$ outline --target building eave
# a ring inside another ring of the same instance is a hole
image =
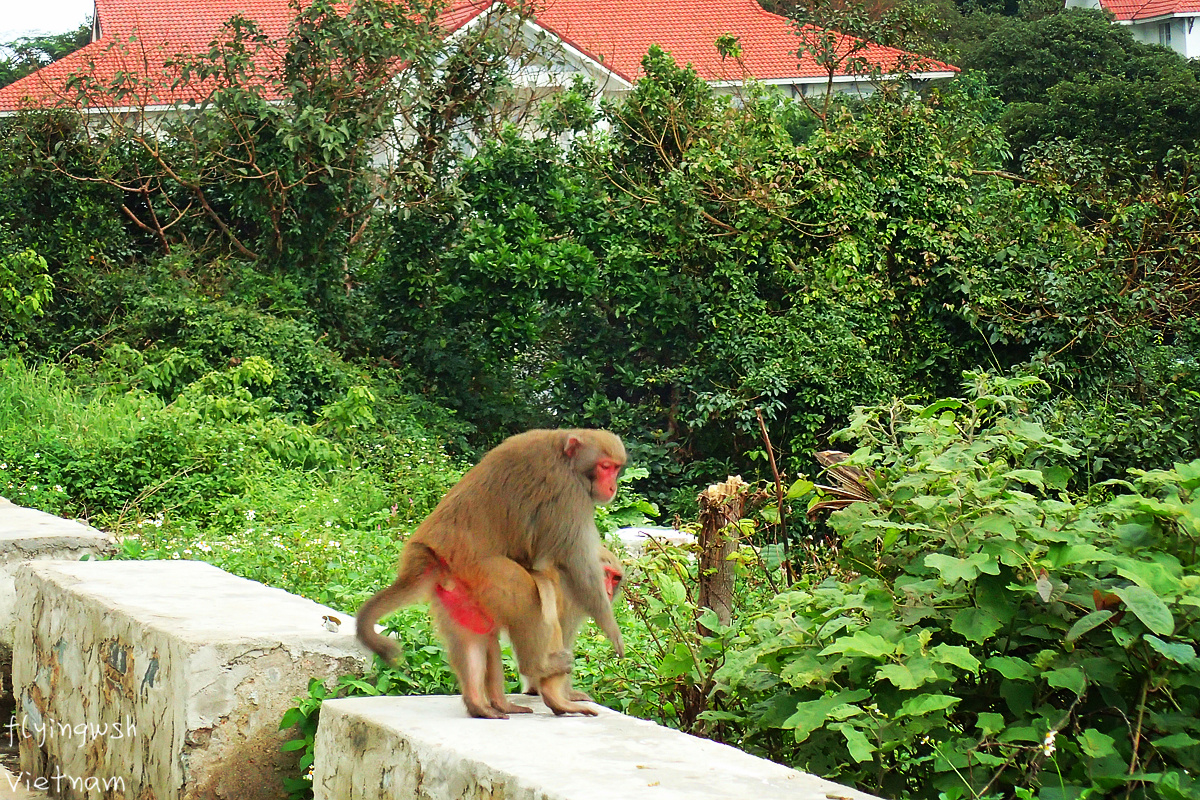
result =
[[[746,85],[748,82],[771,86],[802,85],[822,85],[831,82],[837,84],[853,83],[874,80],[875,76],[861,75],[836,75],[831,79],[826,75],[819,76],[793,76],[760,80],[738,81],[707,81],[709,86],[715,88],[732,88]],[[886,74],[879,76],[881,80],[892,80],[902,78],[925,81],[953,78],[957,73],[952,71],[929,71],[931,72]]]

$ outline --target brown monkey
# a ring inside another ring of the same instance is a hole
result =
[[[536,582],[544,608],[549,602],[548,597],[557,594],[557,611],[565,649],[573,655],[574,644],[579,631],[587,615],[579,606],[571,602],[570,598],[560,591],[555,592],[559,579],[552,567],[530,572]],[[602,545],[599,549],[601,563],[605,576],[605,587],[610,604],[614,601],[624,579],[623,567],[617,556]],[[569,672],[565,677],[565,697],[571,701],[592,701],[586,693],[571,688]],[[522,682],[524,693],[531,695],[539,694],[539,683],[523,673]]]
[[[556,571],[563,592],[585,613],[594,617],[621,657],[625,651],[608,596],[598,554],[599,538],[594,522],[594,505],[611,502],[616,493],[618,476],[627,459],[620,438],[604,430],[534,430],[508,438],[490,452],[456,484],[405,544],[395,582],[369,599],[357,614],[357,638],[388,661],[393,660],[399,646],[375,631],[375,622],[397,608],[437,596],[470,598],[470,602],[436,603],[434,609],[470,714],[495,719],[525,708],[511,705],[503,696],[496,628],[507,630],[522,670],[539,681],[548,705],[558,713],[587,709],[569,704],[559,691],[570,668],[570,653],[564,649],[557,611],[557,594],[543,601],[540,588],[525,565],[543,565]]]
[[[508,703],[503,690],[503,669],[498,641],[499,627],[462,584],[449,579],[435,586],[431,609],[439,630],[447,644],[447,652],[456,673],[465,674],[469,657],[465,642],[483,642],[479,637],[490,637],[486,647],[486,665],[484,670],[487,696],[492,706],[510,713],[529,712],[529,708]],[[514,590],[523,597],[521,605],[530,609],[538,607],[542,616],[555,615],[545,620],[548,626],[560,626],[565,653],[572,653],[575,638],[586,614],[562,592],[558,570],[548,565],[529,572],[529,582],[514,574]],[[571,712],[595,715],[595,711],[576,702],[592,700],[587,694],[571,689],[569,671],[537,679],[522,675],[526,693],[534,695],[541,693],[549,706],[558,714]],[[606,592],[611,603],[623,578],[621,564],[612,552],[601,545],[599,553],[605,579]]]

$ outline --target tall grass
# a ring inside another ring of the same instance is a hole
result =
[[[243,391],[199,401],[186,391],[171,402],[117,383],[96,385],[94,369],[74,374],[55,366],[30,366],[17,359],[0,360],[0,493],[16,503],[83,520],[115,534],[125,557],[194,558],[208,561],[235,573],[349,609],[389,578],[404,530],[422,517],[462,470],[410,419],[407,439],[379,429],[352,441],[334,441],[314,426],[271,413]],[[376,447],[388,449],[382,469],[374,469],[369,453]],[[311,452],[322,454],[314,466]],[[205,386],[223,386],[210,378]]]

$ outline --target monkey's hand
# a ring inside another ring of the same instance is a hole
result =
[[[618,626],[610,608],[609,613],[602,618],[598,619],[598,623],[608,639],[612,642],[618,658],[623,658],[625,653],[624,643]]]

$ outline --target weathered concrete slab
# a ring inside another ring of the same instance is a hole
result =
[[[112,551],[115,543],[110,535],[79,522],[60,518],[37,510],[18,506],[0,496],[0,681],[0,712],[5,716],[11,705],[11,676],[13,628],[17,615],[14,578],[17,567],[26,561],[35,559],[56,560],[77,560],[85,556],[100,556]]]
[[[513,715],[507,720],[469,719],[458,696],[346,698],[323,703],[317,736],[314,776],[315,800],[481,800],[488,797],[509,800],[784,800],[872,800],[870,796],[759,758],[736,749],[604,709],[597,718],[555,717],[534,698],[535,715]]]
[[[45,800],[48,796],[49,782],[42,788],[37,788],[32,781],[25,781],[0,764],[0,800]]]
[[[332,683],[341,674],[362,670],[367,664],[366,652],[356,643],[350,618],[314,602],[231,575],[205,563],[186,561],[30,562],[19,569],[16,600],[24,611],[16,626],[14,676],[17,699],[16,721],[29,735],[20,742],[22,779],[40,776],[56,780],[51,794],[66,798],[234,798],[241,800],[284,797],[279,778],[292,774],[299,754],[280,754],[279,720],[295,697],[306,694],[310,676]],[[337,633],[326,630],[324,616],[338,616],[343,623]]]
[[[616,529],[614,534],[629,554],[635,556],[640,555],[658,545],[664,544],[676,547],[696,544],[696,538],[694,534],[672,528],[643,526]]]

